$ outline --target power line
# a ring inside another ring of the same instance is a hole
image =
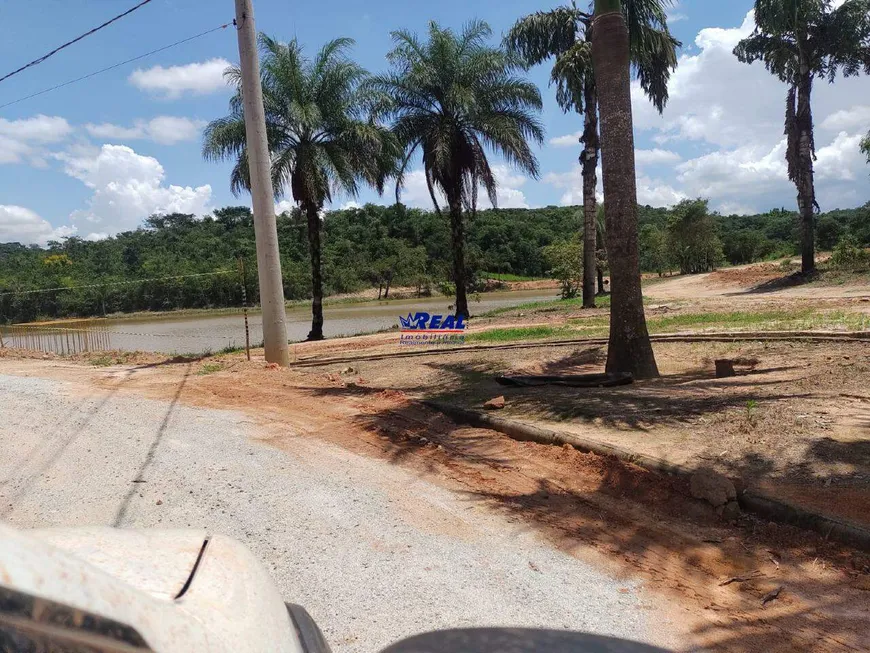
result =
[[[63,291],[126,285],[148,282],[171,280],[221,275],[234,273],[234,270],[219,270],[219,271],[160,277],[154,278],[146,278],[111,282],[90,284],[78,286],[74,286],[14,291],[9,291],[0,293],[0,297],[12,295],[35,294],[59,291]]]
[[[132,13],[141,7],[151,2],[153,0],[143,0],[139,4],[111,19],[53,50],[39,58],[30,62],[16,70],[13,71],[0,78],[1,82],[29,68],[43,62],[60,51],[89,36],[104,28],[122,18]]]
[[[8,107],[21,102],[67,86],[90,78],[158,53],[188,42],[202,37],[228,27],[231,23],[226,23],[219,26],[146,53],[93,72],[88,74],[39,91],[7,103],[0,105],[0,109]]]

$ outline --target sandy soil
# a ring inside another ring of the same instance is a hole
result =
[[[694,275],[681,275],[651,284],[643,290],[647,297],[659,299],[669,299],[726,298],[730,301],[764,301],[788,298],[857,298],[870,297],[870,286],[865,282],[826,284],[823,276],[819,281],[807,284],[793,284],[786,278],[795,270],[782,268],[778,263],[761,263],[718,270],[710,273]]]
[[[513,388],[497,385],[495,377],[502,374],[566,374],[600,372],[604,366],[604,346],[552,345],[528,349],[503,348],[400,359],[387,358],[360,362],[354,367],[372,386],[395,388],[418,398],[439,398],[476,409],[499,394],[507,399],[504,417],[568,432],[674,462],[691,468],[714,467],[750,487],[761,488],[789,499],[798,499],[834,515],[870,523],[870,355],[866,343],[656,343],[654,347],[663,378],[614,389]],[[712,360],[723,357],[735,361],[737,377],[717,380]],[[347,364],[334,364],[320,369],[336,376]]]
[[[173,398],[190,405],[243,410],[256,420],[272,445],[292,451],[290,433],[328,442],[360,454],[385,459],[466,496],[470,506],[479,503],[538,530],[558,548],[645,582],[652,591],[663,592],[680,603],[691,634],[685,646],[737,651],[862,650],[870,646],[870,575],[870,558],[825,541],[820,537],[746,517],[734,524],[723,524],[707,506],[689,498],[680,481],[652,474],[628,464],[571,450],[518,442],[494,432],[459,427],[443,417],[422,408],[404,392],[372,383],[370,370],[345,370],[344,374],[316,369],[272,370],[260,362],[227,357],[220,371],[210,372],[213,361],[94,368],[51,361],[7,358],[0,362],[0,373],[76,381],[159,399]],[[720,585],[725,579],[759,570],[751,580]],[[762,597],[779,586],[785,587],[776,600],[763,606]]]

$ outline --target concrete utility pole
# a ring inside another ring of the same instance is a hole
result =
[[[257,45],[257,38],[252,5],[252,0],[235,0],[238,41],[242,79],[242,91],[252,198],[265,354],[265,361],[283,366],[289,365],[289,353],[285,322],[286,318],[274,203],[274,194],[271,179],[271,162],[268,148]]]

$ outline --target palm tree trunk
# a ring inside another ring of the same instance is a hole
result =
[[[630,87],[629,37],[619,0],[596,0],[592,42],[592,54],[595,78],[598,86],[608,259],[611,277],[611,311],[608,356],[605,370],[609,373],[631,373],[639,379],[657,377],[658,371],[646,326],[641,291],[638,244],[635,163]]]
[[[323,291],[321,253],[321,227],[318,207],[310,204],[305,207],[307,219],[307,227],[311,268],[312,290],[312,326],[306,340],[312,341],[324,339],[323,330]]]
[[[451,244],[453,252],[453,272],[456,294],[456,304],[455,309],[456,317],[464,316],[466,320],[469,316],[466,289],[465,245],[464,228],[461,200],[457,198],[448,198],[451,233]]]
[[[585,145],[580,159],[582,167],[584,211],[583,268],[583,308],[595,308],[596,260],[596,228],[597,206],[595,193],[597,184],[597,168],[599,151],[598,120],[597,114],[598,108],[596,87],[593,76],[587,75],[584,87],[584,131],[580,141]]]
[[[807,274],[815,270],[815,210],[817,206],[814,187],[814,163],[815,153],[811,104],[812,78],[803,53],[803,48],[800,48],[800,76],[797,87],[797,101],[796,124],[798,140],[798,167],[795,181],[798,193],[798,204],[801,222],[802,250],[802,273]]]

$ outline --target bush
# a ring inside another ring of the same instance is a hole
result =
[[[456,287],[454,283],[450,281],[439,281],[436,285],[439,293],[448,297],[455,296],[456,292]]]
[[[562,299],[570,299],[576,297],[582,285],[583,273],[583,253],[582,244],[575,240],[555,243],[544,248],[543,253],[544,257],[551,269],[550,275],[559,281],[561,288]]]
[[[830,265],[836,269],[853,271],[870,267],[870,253],[860,247],[856,239],[852,235],[847,235],[840,239],[833,251],[830,261]]]
[[[693,274],[712,271],[724,261],[723,247],[717,232],[717,224],[713,216],[709,213],[707,200],[684,200],[677,205],[668,219],[667,233],[670,256],[678,265],[682,274]]]

